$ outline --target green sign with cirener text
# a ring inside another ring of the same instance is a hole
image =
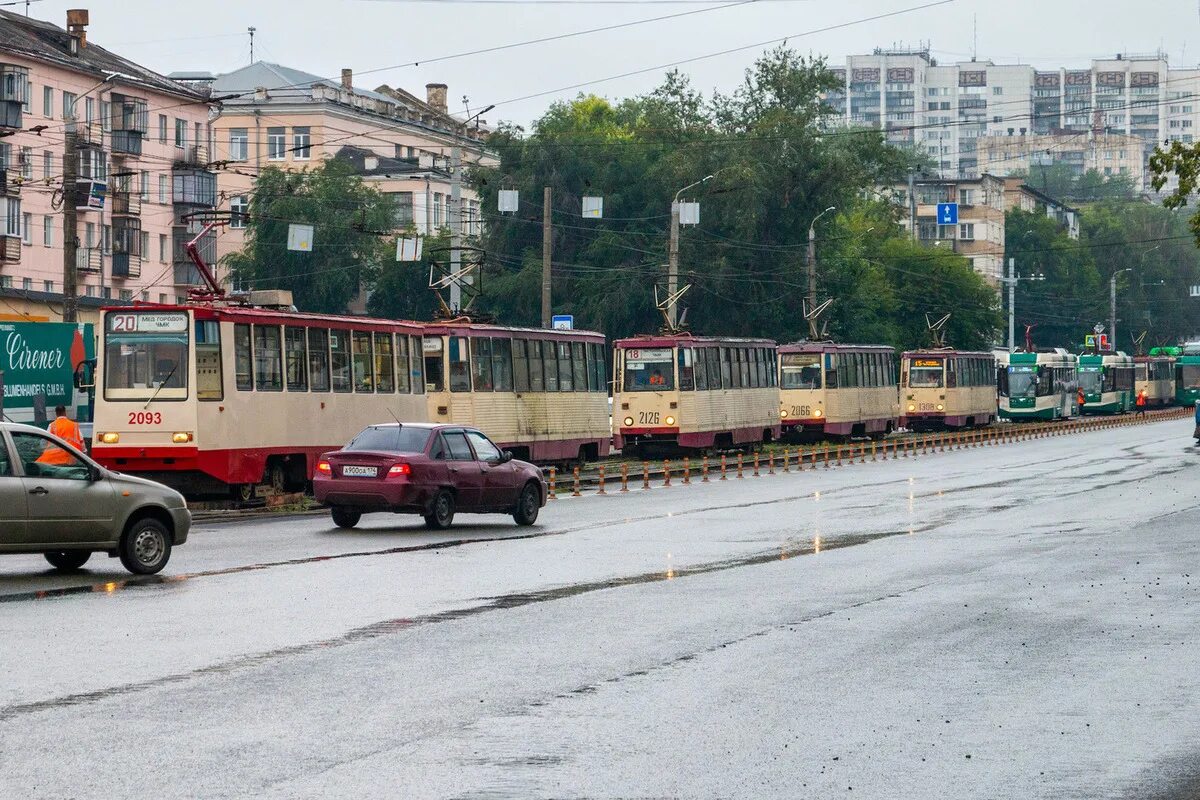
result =
[[[43,398],[48,419],[53,418],[55,406],[62,405],[71,408],[75,419],[86,419],[88,415],[88,395],[74,388],[74,372],[79,364],[94,357],[94,336],[91,324],[24,322],[0,322],[0,378],[2,382],[2,405],[4,420],[29,423],[35,421],[35,408]]]

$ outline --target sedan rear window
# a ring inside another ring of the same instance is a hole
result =
[[[366,427],[343,449],[351,451],[378,451],[408,453],[418,453],[423,452],[430,435],[429,429],[393,426]]]

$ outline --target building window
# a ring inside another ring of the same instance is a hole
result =
[[[286,155],[286,129],[281,127],[268,128],[267,142],[268,148],[268,159],[273,161],[284,160]]]
[[[32,214],[28,213],[24,213],[22,216],[22,240],[25,245],[32,245]]]
[[[974,205],[974,189],[959,189],[959,203],[962,205]]]
[[[31,291],[33,287],[33,280],[27,277],[22,279],[22,289],[27,291]]]
[[[393,192],[388,194],[392,198],[394,205],[394,224],[396,228],[406,228],[414,224],[413,203],[413,192]]]
[[[53,246],[54,236],[54,217],[50,215],[45,215],[43,218],[43,225],[44,229],[43,238],[43,244],[48,247]]]
[[[246,226],[246,216],[248,208],[248,203],[247,196],[243,195],[230,197],[230,209],[231,213],[230,228],[237,229],[244,229]]]
[[[32,147],[22,146],[20,152],[20,165],[22,177],[28,180],[32,180],[33,176],[33,151]]]
[[[121,301],[131,302],[133,298],[132,290],[121,289],[119,293],[119,297]]]
[[[159,114],[158,117],[158,138],[160,143],[167,143],[167,116]]]
[[[229,132],[229,159],[236,161],[246,161],[248,158],[248,128],[232,128]]]
[[[993,95],[999,96],[1003,94],[1003,86],[993,86]]]
[[[95,102],[93,97],[85,97],[85,123],[91,125],[95,119]]]
[[[165,263],[167,260],[167,236],[164,234],[159,234],[159,261]]]
[[[433,198],[433,223],[435,227],[441,227],[443,223],[443,193],[434,193]]]
[[[311,152],[311,140],[309,127],[295,127],[293,130],[293,147],[294,157],[299,160],[309,160]]]
[[[5,276],[0,276],[0,288],[7,289],[12,289],[12,276]]]
[[[76,94],[64,90],[63,94],[62,111],[63,119],[73,119],[75,112]]]
[[[85,288],[85,293],[87,297],[97,297],[97,287],[92,285],[87,285]]]
[[[149,202],[150,198],[150,182],[149,171],[141,170],[139,177],[139,194],[142,201]]]
[[[959,240],[972,241],[975,239],[975,223],[963,223],[959,225]]]
[[[55,290],[54,285],[55,287],[54,281],[50,280],[45,280],[43,283],[43,291],[49,294],[53,294]]]
[[[174,121],[174,146],[177,148],[185,148],[187,143],[187,124],[186,120],[176,118]]]
[[[51,151],[43,151],[43,168],[44,178],[51,179],[54,175],[54,153]]]
[[[112,299],[112,288],[108,286],[104,286],[102,291],[102,295],[104,299]]]
[[[16,237],[21,236],[21,226],[22,216],[20,198],[0,198],[0,209],[5,209],[5,213],[0,218],[0,234]]]
[[[149,251],[149,233],[144,231],[140,233],[139,249],[138,256],[141,257],[145,257]]]
[[[45,86],[43,89],[43,116],[49,118],[53,118],[54,93],[53,88],[49,86]]]
[[[166,175],[159,175],[158,186],[158,202],[165,205],[168,201],[168,179]]]

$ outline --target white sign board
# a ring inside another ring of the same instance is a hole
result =
[[[419,237],[401,237],[397,239],[396,261],[420,261],[422,257],[423,240]]]
[[[500,190],[498,194],[498,210],[501,212],[510,212],[514,213],[518,211],[519,201],[519,192],[516,190]]]
[[[698,225],[700,221],[700,204],[697,202],[681,202],[679,205],[679,221],[681,225]]]
[[[1200,297],[1200,285],[1194,285],[1190,287],[1190,297]]]
[[[594,218],[598,219],[603,217],[603,197],[590,197],[586,196],[582,198],[582,216],[585,218]]]
[[[186,313],[126,313],[112,312],[107,315],[107,325],[109,332],[120,333],[181,333],[188,331],[188,318]]]
[[[313,244],[313,238],[314,226],[292,223],[289,224],[288,243],[288,249],[294,251],[311,252]]]
[[[552,318],[552,328],[556,330],[573,330],[573,315],[554,315]]]

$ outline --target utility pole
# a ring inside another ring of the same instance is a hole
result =
[[[464,280],[460,275],[462,234],[461,227],[461,147],[457,141],[456,131],[456,141],[451,150],[451,198],[449,212],[449,223],[451,231],[451,260],[450,273],[452,277],[450,284],[450,304],[452,312],[456,314],[460,312],[462,304],[462,287],[460,281]]]
[[[552,187],[544,186],[543,203],[542,281],[541,288],[541,312],[543,328],[550,329],[552,320],[552,223]]]
[[[1116,285],[1117,275],[1124,270],[1119,270],[1110,277],[1110,314],[1109,323],[1110,345],[1114,352],[1117,348],[1116,343],[1117,339],[1116,318]]]
[[[1015,258],[1008,258],[1008,276],[1007,280],[1008,298],[1008,348],[1010,353],[1014,352],[1015,338],[1015,289],[1016,283],[1015,262]]]
[[[835,206],[830,206],[816,216],[812,221],[808,229],[808,241],[806,253],[807,293],[807,305],[806,314],[812,314],[817,306],[816,269],[815,265],[816,259],[816,237],[815,226],[817,221],[826,213],[835,210]],[[816,320],[814,316],[810,321],[810,331],[812,338],[816,339]]]
[[[915,174],[910,171],[908,178],[908,197],[909,215],[910,233],[911,239],[915,242],[918,238],[916,210],[917,206],[915,194]]]
[[[78,321],[77,252],[77,177],[78,155],[76,123],[72,109],[72,118],[67,121],[64,139],[63,172],[63,252],[64,256],[63,291],[64,298],[63,311],[63,322],[74,323]]]
[[[672,202],[668,251],[668,278],[667,293],[669,305],[668,310],[668,322],[672,329],[676,328],[678,315],[674,297],[678,289],[678,260],[680,211],[678,197]]]

